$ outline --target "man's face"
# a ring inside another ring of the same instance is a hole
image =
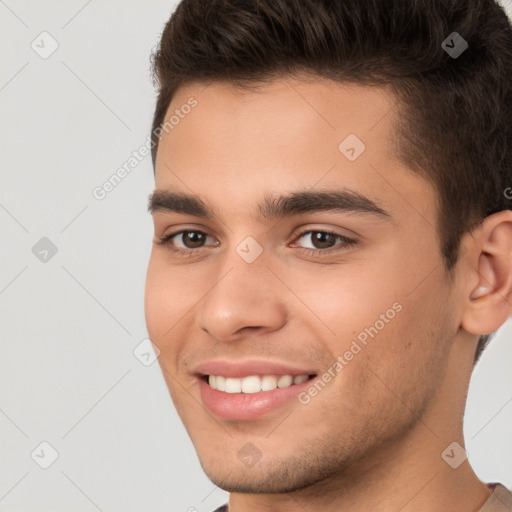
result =
[[[436,192],[426,181],[403,167],[393,154],[394,98],[382,89],[342,85],[324,81],[308,82],[282,78],[255,91],[241,90],[228,83],[196,84],[181,88],[173,99],[166,116],[181,114],[160,142],[156,167],[156,190],[197,196],[217,215],[211,219],[189,209],[178,214],[164,196],[154,203],[155,240],[186,229],[165,244],[154,243],[147,275],[145,306],[149,335],[161,351],[159,362],[174,404],[196,448],[202,467],[213,482],[231,492],[282,492],[312,484],[349,468],[353,473],[375,463],[391,442],[419,429],[426,442],[433,437],[420,420],[432,408],[450,365],[449,347],[458,329],[460,317],[443,265],[436,228]],[[276,200],[265,203],[267,213],[281,203],[276,199],[299,193],[350,193],[339,197],[338,209],[307,211],[307,201],[292,201],[289,208],[267,217],[259,206],[269,194]],[[243,393],[212,389],[207,382],[208,374],[220,375],[219,386],[255,391],[261,383],[278,389]],[[288,375],[309,379],[291,386]],[[193,97],[197,102],[193,108],[181,108]],[[255,375],[261,379],[236,379]]]

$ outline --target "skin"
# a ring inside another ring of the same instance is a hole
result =
[[[342,85],[325,80],[284,77],[252,91],[242,90],[229,83],[189,84],[179,89],[169,107],[169,114],[194,95],[199,104],[174,129],[163,135],[157,156],[155,189],[194,193],[206,201],[219,213],[219,222],[165,211],[154,212],[155,239],[180,229],[195,229],[210,235],[195,254],[187,256],[172,254],[170,247],[187,248],[181,235],[166,246],[154,243],[147,273],[145,311],[149,335],[160,350],[159,362],[175,407],[193,442],[205,473],[216,485],[230,492],[230,512],[350,510],[354,511],[479,510],[491,492],[474,474],[467,460],[453,470],[440,455],[454,440],[463,446],[462,419],[478,335],[496,330],[511,314],[512,261],[512,211],[494,213],[462,240],[462,255],[451,281],[446,273],[436,228],[437,190],[398,161],[393,148],[394,97],[383,88]],[[202,406],[197,378],[190,372],[200,362],[216,358],[260,358],[314,366],[320,375],[327,371],[361,331],[375,323],[397,301],[403,309],[305,406],[295,400],[253,421],[229,421],[213,416]],[[267,221],[251,216],[264,193],[286,194],[299,189],[317,190],[346,187],[369,196],[391,214],[389,219],[351,213],[323,212]],[[330,230],[355,239],[357,244],[347,247],[335,237],[330,244],[341,250],[323,256],[310,236],[292,238],[295,230]],[[350,132],[363,141],[367,149],[352,163],[337,148]],[[264,252],[249,265],[234,250],[247,235],[256,239]],[[236,452],[251,441],[263,455],[252,468],[241,463]]]

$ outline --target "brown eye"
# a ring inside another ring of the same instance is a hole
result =
[[[337,236],[330,233],[323,232],[319,231],[311,231],[311,240],[316,249],[323,249],[332,247],[335,243]]]
[[[182,235],[181,241],[182,241],[186,248],[192,249],[196,248],[201,247],[201,245],[205,240],[207,236],[206,234],[198,231],[183,231],[178,235]]]
[[[313,250],[327,253],[338,250],[337,246],[341,250],[350,246],[355,245],[356,241],[338,233],[322,230],[309,230],[296,235],[299,240],[310,238],[312,247],[307,247],[301,246],[304,250],[309,251]],[[336,240],[341,240],[341,243],[336,243]]]
[[[171,233],[159,239],[158,243],[167,246],[171,252],[193,254],[197,249],[201,249],[204,245],[209,235],[199,230],[182,230],[177,232]]]

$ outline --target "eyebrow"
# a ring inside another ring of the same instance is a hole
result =
[[[337,189],[339,190],[315,191],[296,191],[286,195],[277,196],[269,195],[265,196],[262,202],[257,205],[256,216],[267,220],[289,217],[300,214],[332,211],[345,213],[368,214],[390,219],[391,215],[371,199],[357,192],[347,189]],[[157,212],[173,212],[181,214],[187,214],[211,220],[218,220],[219,216],[209,205],[198,196],[166,190],[156,190],[149,196],[148,207],[149,213],[153,214]]]

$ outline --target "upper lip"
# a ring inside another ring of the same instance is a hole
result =
[[[200,364],[195,367],[195,373],[202,375],[219,375],[234,378],[241,378],[253,375],[290,375],[294,376],[301,375],[311,375],[316,374],[316,371],[307,366],[292,366],[289,364],[272,361],[258,360],[232,361],[226,360],[212,360]]]

